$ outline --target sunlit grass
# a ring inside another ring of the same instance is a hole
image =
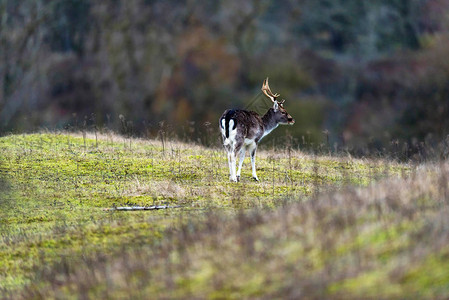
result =
[[[221,149],[209,148],[172,141],[130,139],[110,133],[100,134],[41,133],[28,135],[13,135],[0,138],[1,173],[5,182],[0,205],[0,285],[4,293],[20,291],[32,281],[37,289],[46,288],[45,267],[79,261],[83,257],[105,256],[106,262],[117,256],[144,255],[140,249],[145,248],[149,255],[172,243],[181,245],[183,241],[176,238],[178,230],[193,230],[192,240],[198,239],[199,244],[185,241],[186,251],[195,253],[187,274],[173,272],[174,285],[179,288],[172,293],[165,294],[166,282],[146,284],[143,290],[151,292],[158,291],[163,295],[185,297],[198,288],[202,289],[200,295],[210,297],[230,295],[249,297],[281,293],[284,284],[289,282],[286,276],[301,266],[313,274],[320,272],[333,260],[333,254],[343,258],[356,250],[373,246],[372,255],[387,261],[408,246],[398,237],[396,246],[389,244],[397,225],[383,233],[384,227],[379,225],[379,218],[370,210],[360,216],[346,206],[348,216],[340,221],[347,225],[370,223],[357,231],[334,231],[335,236],[341,236],[331,253],[323,252],[323,241],[320,236],[325,230],[320,222],[314,224],[312,233],[305,231],[304,218],[276,217],[286,207],[313,203],[320,194],[353,186],[368,187],[381,178],[407,178],[413,170],[410,166],[382,160],[307,155],[297,150],[287,148],[283,151],[263,150],[259,152],[257,165],[260,182],[252,182],[248,157],[244,167],[241,183],[229,183],[226,156]],[[217,223],[221,219],[225,230],[234,222],[240,223],[243,236],[234,236],[233,230],[217,240],[208,234],[208,226],[215,227],[209,212],[215,212]],[[168,210],[137,212],[113,212],[104,210],[115,206],[172,204],[182,206]],[[320,214],[311,208],[311,219],[341,218],[342,209],[337,206]],[[185,258],[171,247],[168,251],[170,261],[181,268]],[[252,245],[245,264],[234,257],[245,248],[245,239]],[[257,212],[262,226],[252,226],[252,217],[245,217],[242,211]],[[166,276],[164,266],[149,264],[153,276]],[[351,290],[351,282],[334,283],[330,291]],[[107,285],[98,278],[98,295],[102,295]],[[264,255],[274,263],[257,256],[251,258],[251,250]],[[410,232],[407,221],[396,230]],[[385,222],[395,219],[394,215],[384,214]],[[139,278],[131,268],[126,276]],[[284,218],[286,231],[278,231]],[[286,258],[284,263],[278,262],[279,257]],[[220,282],[216,285],[210,285],[210,280]],[[86,267],[82,262],[72,266]],[[218,272],[223,272],[222,278],[216,278]],[[215,249],[214,243],[218,243],[221,250]]]

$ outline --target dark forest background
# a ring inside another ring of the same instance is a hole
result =
[[[143,136],[156,136],[162,127],[179,136],[188,135],[205,141],[204,132],[218,133],[218,118],[227,107],[247,107],[262,113],[270,106],[259,91],[263,80],[268,75],[272,89],[286,99],[285,106],[298,123],[271,135],[272,142],[278,136],[287,136],[298,146],[326,145],[330,148],[346,148],[355,152],[391,149],[407,154],[409,148],[419,149],[419,145],[440,143],[449,132],[449,2],[445,0],[334,0],[262,1],[220,0],[215,1],[181,0],[138,0],[132,1],[106,0],[0,0],[0,133],[23,132],[44,128],[109,128]]]

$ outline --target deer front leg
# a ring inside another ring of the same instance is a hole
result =
[[[259,180],[256,173],[255,161],[256,155],[257,145],[258,144],[254,143],[250,146],[249,152],[250,151],[251,158],[252,172],[252,176],[254,180],[259,181]]]
[[[241,171],[243,163],[245,157],[246,151],[245,147],[242,147],[240,151],[239,162],[239,166],[236,177],[237,177],[237,181],[241,180],[240,179]]]

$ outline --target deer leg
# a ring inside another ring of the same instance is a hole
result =
[[[235,182],[237,182],[236,171],[236,153],[238,152],[235,147],[232,147],[228,153],[228,158],[230,169],[230,181]]]
[[[227,155],[228,157],[228,164],[229,170],[230,180],[232,177],[232,153],[231,151],[228,151]]]
[[[234,145],[225,145],[225,149],[227,153],[228,160],[229,174],[230,181],[232,181],[236,182],[237,180],[235,174],[235,149]]]
[[[234,182],[237,182],[238,180],[236,172],[236,159],[237,153],[239,153],[242,148],[243,144],[243,140],[237,140],[231,152],[231,170],[232,168],[231,174],[232,172],[230,180]]]
[[[237,182],[236,171],[236,157],[235,152],[232,152],[231,155],[231,176],[230,180],[234,182]]]
[[[239,163],[239,167],[237,173],[237,181],[239,181],[241,173],[241,171],[243,163],[245,157],[246,151],[245,147],[242,147],[240,150]]]
[[[255,163],[256,154],[257,144],[255,143],[251,145],[249,150],[250,150],[251,159],[252,171],[252,176],[254,180],[259,181],[258,176],[257,178]]]

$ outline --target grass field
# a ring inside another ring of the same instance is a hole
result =
[[[330,156],[309,155],[288,147],[283,150],[267,150],[262,144],[257,163],[259,182],[252,182],[248,157],[239,183],[229,183],[226,156],[223,150],[173,141],[139,140],[106,133],[100,135],[62,132],[4,136],[0,141],[0,298],[133,298],[313,298],[410,298],[445,299],[449,294],[449,213],[448,165],[444,162],[418,165],[401,164],[385,159],[354,159],[346,155]],[[160,210],[125,212],[106,209],[121,206],[167,205],[179,207]]]

